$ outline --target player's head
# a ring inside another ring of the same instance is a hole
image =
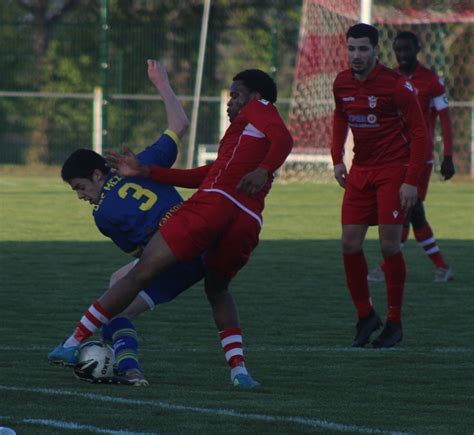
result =
[[[77,194],[78,198],[87,201],[92,204],[98,204],[102,187],[106,177],[110,170],[106,163],[105,159],[97,153],[89,149],[78,149],[67,158],[62,167],[61,174],[63,181],[69,183],[71,187]]]
[[[359,23],[349,28],[346,34],[346,38],[348,51],[349,61],[350,66],[354,73],[362,75],[367,75],[374,68],[379,51],[378,42],[379,37],[377,28],[364,23]]]
[[[409,31],[402,31],[397,34],[393,42],[393,49],[395,53],[397,61],[399,65],[401,70],[410,70],[416,65],[417,61],[417,56],[420,50],[420,46],[419,41],[416,35]]]
[[[230,89],[230,98],[227,105],[228,105],[227,113],[231,122],[233,121],[239,112],[247,103],[253,99],[264,99],[274,103],[277,99],[277,88],[273,79],[266,73],[257,69],[250,69],[239,72],[233,79],[233,82]]]

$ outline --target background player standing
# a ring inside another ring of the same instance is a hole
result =
[[[434,136],[437,116],[439,116],[444,147],[441,168],[441,175],[448,181],[455,173],[452,157],[453,145],[452,127],[447,97],[443,81],[433,72],[421,64],[417,58],[420,48],[417,36],[411,32],[405,31],[397,34],[393,43],[393,47],[399,66],[399,72],[408,78],[416,90],[417,94],[427,127],[429,135],[429,145],[425,164],[421,174],[418,190],[418,200],[410,212],[403,228],[401,243],[405,243],[408,237],[410,224],[411,223],[416,241],[433,263],[435,267],[434,282],[446,282],[453,279],[452,269],[444,259],[438,246],[431,227],[426,218],[423,202],[425,201],[434,162]],[[384,278],[383,263],[369,273],[368,278],[370,282],[382,282]]]
[[[363,244],[368,226],[378,224],[380,245],[385,264],[385,273],[387,292],[387,318],[382,334],[371,343],[378,348],[395,346],[403,337],[401,318],[406,267],[400,248],[400,238],[405,215],[418,199],[417,187],[419,174],[424,164],[427,144],[427,132],[419,104],[413,87],[406,79],[377,61],[378,49],[378,32],[375,27],[365,24],[351,26],[346,35],[350,68],[338,74],[333,85],[335,102],[332,155],[335,177],[340,185],[345,188],[341,214],[342,228],[342,248],[347,284],[359,318],[352,347],[361,347],[369,342],[371,334],[383,324],[374,310],[368,288],[366,259],[363,250]],[[343,152],[349,126],[354,136],[354,157],[349,175],[343,162]]]

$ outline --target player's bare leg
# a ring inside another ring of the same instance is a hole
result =
[[[110,315],[114,316],[124,310],[133,300],[142,288],[146,288],[153,278],[177,262],[176,258],[161,234],[157,232],[148,243],[141,256],[139,261],[136,265],[129,273],[119,280],[102,295],[99,299],[101,305]]]
[[[374,310],[372,304],[367,279],[367,275],[368,269],[366,259],[363,250],[363,244],[368,227],[367,225],[342,225],[342,247],[347,286],[349,290],[359,318],[356,327],[356,334],[353,340],[352,347],[362,347],[370,341],[370,337],[373,332],[381,326],[381,320]]]
[[[260,385],[250,375],[246,369],[243,351],[243,343],[238,310],[233,297],[228,289],[229,284],[229,280],[221,277],[211,271],[207,271],[205,279],[205,288],[207,297],[212,309],[214,318],[226,359],[231,369],[230,376],[232,384],[237,387],[250,388]]]
[[[233,297],[228,289],[229,281],[218,276],[214,272],[207,271],[205,278],[205,287],[206,295],[211,306],[215,323],[219,331],[231,328],[236,328],[240,327],[240,320],[238,310]]]
[[[387,292],[387,317],[385,326],[379,337],[373,342],[373,346],[377,348],[393,347],[396,344],[401,341],[403,336],[401,320],[401,315],[406,273],[406,267],[400,247],[400,243],[402,232],[402,225],[379,225],[379,237],[380,245],[384,261],[384,269]]]

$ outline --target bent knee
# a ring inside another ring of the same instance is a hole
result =
[[[390,256],[397,254],[400,250],[400,241],[382,240],[380,243],[382,255],[385,257]]]
[[[354,239],[346,238],[342,238],[341,242],[342,250],[344,254],[354,254],[362,250],[362,243],[360,243],[360,241]]]

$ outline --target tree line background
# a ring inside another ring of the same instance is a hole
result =
[[[59,163],[76,147],[91,147],[91,95],[95,86],[100,85],[100,0],[12,0],[0,2],[1,72],[0,91],[90,94],[71,98],[20,98],[8,97],[0,98],[0,163]],[[109,94],[156,94],[146,76],[146,58],[162,59],[168,69],[171,83],[179,96],[191,96],[194,89],[203,6],[203,2],[195,0],[180,1],[172,0],[109,0]],[[275,75],[281,96],[289,97],[291,92],[292,70],[296,53],[301,7],[301,1],[276,0],[212,0],[201,96],[217,96],[230,85],[233,76],[242,69],[253,67],[270,72],[277,68]],[[111,99],[108,110],[109,146],[124,144],[141,147],[153,141],[165,125],[165,116],[159,102],[128,99],[117,100]],[[218,143],[218,102],[204,103],[199,114],[198,140],[207,143]],[[183,103],[190,117],[191,101],[184,99]]]
[[[60,164],[71,151],[79,147],[91,148],[92,92],[100,83],[100,14],[101,0],[5,0],[0,3],[0,92],[42,92],[45,98],[24,94],[21,98],[10,95],[0,95],[0,163],[35,163]],[[190,117],[197,64],[203,5],[203,0],[109,0],[109,17],[108,92],[111,96],[108,107],[108,146],[119,147],[124,143],[138,150],[153,141],[165,125],[165,114],[161,102],[134,98],[133,95],[156,95],[146,76],[146,58],[157,58],[165,63],[173,86]],[[274,75],[279,89],[279,108],[285,117],[289,108],[288,99],[291,95],[303,0],[212,0],[206,51],[197,136],[197,143],[219,143],[219,96],[222,90],[228,88],[235,73],[246,68],[260,68]],[[448,10],[462,11],[470,8],[468,0],[386,0],[378,4],[405,10],[433,8],[440,12]],[[451,96],[472,98],[472,81],[466,73],[467,83],[456,83],[449,89]],[[462,38],[463,43],[470,44],[471,29]],[[469,116],[463,116],[463,124],[469,125]],[[382,51],[389,53],[391,47],[382,47]],[[184,148],[180,155],[185,158]]]

